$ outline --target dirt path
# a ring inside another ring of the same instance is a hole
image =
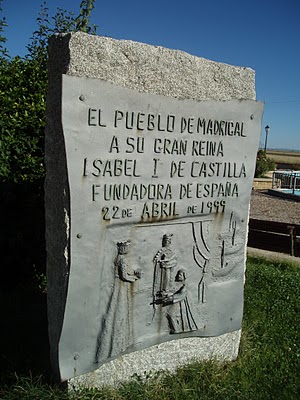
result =
[[[250,218],[287,223],[296,224],[300,224],[300,202],[296,202],[292,200],[284,199],[270,195],[264,192],[253,191],[251,196],[250,213]]]

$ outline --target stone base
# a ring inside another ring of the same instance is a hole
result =
[[[135,375],[142,377],[160,371],[174,372],[177,368],[188,364],[195,361],[208,360],[215,359],[221,361],[229,361],[237,359],[241,334],[241,329],[216,337],[187,338],[172,341],[153,346],[147,349],[124,355],[103,365],[95,371],[73,378],[68,381],[68,386],[69,390],[75,390],[81,388],[101,388],[104,386],[118,386],[120,383],[128,381]]]
[[[255,178],[253,181],[253,189],[256,190],[264,190],[271,189],[272,187],[272,178]]]

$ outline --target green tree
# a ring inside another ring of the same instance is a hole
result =
[[[74,31],[81,31],[89,33],[96,33],[96,26],[90,26],[90,19],[95,0],[86,0],[81,2],[79,15],[75,18],[74,13],[58,8],[56,14],[50,19],[46,2],[42,3],[37,20],[37,30],[33,32],[31,40],[27,47],[28,54],[22,58],[18,56],[10,58],[4,46],[6,39],[3,33],[6,22],[4,17],[0,17],[0,105],[2,112],[2,117],[0,123],[0,182],[12,182],[16,183],[33,182],[42,179],[44,175],[43,159],[44,155],[44,133],[47,84],[47,44],[49,36],[55,33]]]
[[[263,177],[266,173],[275,169],[276,165],[274,161],[266,156],[266,152],[263,150],[259,150],[257,154],[256,165],[255,174],[255,178],[259,178]]]

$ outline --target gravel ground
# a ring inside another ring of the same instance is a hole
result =
[[[250,213],[250,218],[272,221],[295,224],[300,224],[300,202],[296,202],[288,199],[284,199],[267,194],[267,192],[253,191],[251,196]]]

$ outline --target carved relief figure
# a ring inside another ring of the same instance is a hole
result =
[[[133,325],[132,321],[133,299],[131,295],[132,286],[136,280],[141,278],[141,269],[134,270],[130,268],[127,257],[130,244],[130,241],[117,242],[118,253],[115,260],[114,265],[115,276],[114,285],[107,312],[106,317],[103,322],[101,331],[98,338],[95,359],[96,364],[100,360],[104,360],[107,358],[112,357],[126,350],[127,347],[133,343]]]
[[[188,298],[187,274],[184,268],[178,270],[174,281],[181,284],[180,288],[172,293],[166,293],[164,297],[161,300],[162,306],[168,306],[167,317],[171,334],[178,333],[193,331],[198,329],[197,325],[194,318]]]
[[[160,296],[161,293],[166,292],[172,287],[173,279],[173,271],[177,264],[177,257],[175,252],[172,246],[172,234],[164,234],[162,241],[162,247],[156,254],[153,260],[154,264],[153,294],[153,300],[155,300],[156,296]]]

